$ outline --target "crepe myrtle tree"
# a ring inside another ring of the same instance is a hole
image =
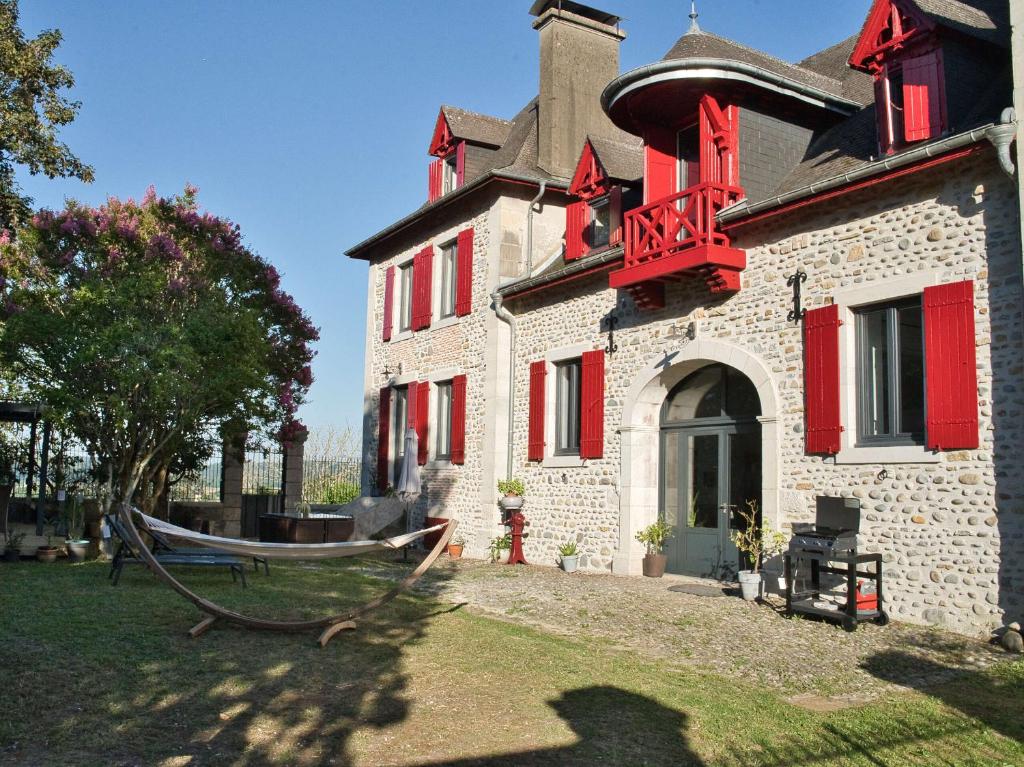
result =
[[[60,213],[42,209],[13,238],[0,232],[0,361],[18,375],[36,398],[47,403],[86,447],[100,469],[101,506],[158,498],[185,458],[201,450],[205,435],[274,428],[286,442],[303,428],[294,415],[311,385],[312,343],[318,339],[317,329],[281,286],[277,269],[245,247],[237,224],[198,209],[195,188],[187,185],[183,194],[171,199],[158,197],[151,186],[140,203],[113,199],[95,209],[71,202]]]

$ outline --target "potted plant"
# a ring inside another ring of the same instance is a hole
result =
[[[567,573],[574,573],[578,568],[578,545],[576,541],[569,541],[560,545],[558,549],[562,569]]]
[[[786,536],[779,531],[772,530],[759,520],[758,505],[757,500],[747,500],[745,509],[736,509],[743,522],[743,529],[731,531],[730,536],[737,548],[751,564],[751,569],[739,571],[738,575],[743,599],[753,601],[760,596],[763,577],[760,568],[764,558],[770,557],[782,551],[786,544]]]
[[[447,549],[449,556],[454,559],[462,558],[465,542],[461,536],[456,536],[453,540],[449,542]]]
[[[59,550],[53,543],[52,528],[51,533],[47,535],[47,544],[36,548],[36,557],[38,561],[45,563],[52,563],[56,561]]]
[[[500,480],[498,483],[498,491],[503,495],[499,502],[500,507],[506,511],[520,509],[523,504],[524,486],[522,480],[514,478],[506,480]]]
[[[492,540],[489,545],[489,554],[492,562],[498,564],[503,564],[507,563],[510,555],[511,545],[512,544],[511,533],[507,533]]]
[[[21,546],[25,537],[25,533],[8,531],[6,538],[7,538],[3,557],[5,562],[18,562],[21,555]]]
[[[636,533],[635,539],[646,546],[647,552],[643,560],[643,575],[649,577],[663,577],[668,557],[663,552],[664,542],[674,534],[674,527],[670,525],[662,518]]]
[[[84,536],[85,522],[85,514],[84,499],[81,493],[72,494],[70,501],[63,511],[66,530],[65,547],[70,561],[75,563],[84,561],[88,552],[90,541]]]

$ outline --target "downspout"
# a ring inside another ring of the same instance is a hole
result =
[[[546,191],[547,184],[547,180],[542,180],[537,195],[530,201],[527,216],[527,234],[526,243],[527,259],[526,278],[532,276],[533,260],[533,216],[536,204],[541,200]]]
[[[513,449],[515,409],[514,402],[516,371],[515,363],[516,345],[516,331],[514,318],[503,305],[503,296],[496,291],[491,296],[495,313],[498,318],[509,326],[511,335],[510,340],[509,374],[508,419],[507,457],[506,479],[511,479],[513,472]]]
[[[1014,108],[1010,107],[1002,111],[999,124],[990,127],[985,131],[985,136],[996,150],[1000,166],[1011,179],[1015,178],[1015,166],[1011,151],[1011,145],[1015,139],[1017,132],[1016,116]]]

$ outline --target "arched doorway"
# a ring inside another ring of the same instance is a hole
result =
[[[739,370],[723,364],[709,364],[689,374],[671,390],[662,405],[660,423],[660,464],[659,513],[677,530],[666,546],[669,572],[723,578],[734,576],[739,564],[739,555],[728,534],[738,524],[735,509],[744,507],[748,501],[761,501],[762,438],[758,418],[761,414],[761,405],[755,385]]]

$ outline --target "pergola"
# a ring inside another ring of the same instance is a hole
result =
[[[45,407],[37,403],[31,403],[0,401],[0,423],[30,423],[30,444],[26,483],[26,496],[32,499],[36,466],[36,443],[38,427],[42,422],[42,447],[39,468],[40,474],[36,507],[36,535],[42,535],[44,528],[44,510],[46,487],[48,475],[48,460],[51,425],[45,418]]]

